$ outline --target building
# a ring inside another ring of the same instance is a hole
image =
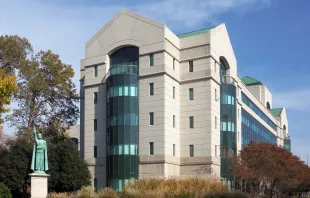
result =
[[[237,63],[225,25],[221,24],[215,27],[177,35],[172,32],[163,24],[127,10],[123,9],[86,43],[85,59],[81,60],[81,131],[81,150],[82,156],[89,164],[95,187],[111,186],[120,189],[131,178],[138,178],[154,176],[160,176],[164,177],[182,175],[194,175],[201,166],[207,167],[212,175],[225,178],[227,171],[226,157],[234,154],[244,146],[252,141],[268,142],[284,146],[289,149],[290,143],[288,136],[288,124],[285,108],[273,109],[272,95],[266,86],[259,81],[249,77],[240,78],[237,73]]]
[[[75,144],[79,151],[80,151],[80,126],[78,125],[74,125],[70,127],[68,131],[68,134],[69,136]]]

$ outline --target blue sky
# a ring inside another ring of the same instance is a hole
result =
[[[249,75],[263,82],[273,94],[273,107],[286,106],[289,120],[289,132],[291,136],[293,153],[306,160],[306,155],[310,153],[310,131],[306,125],[310,118],[310,78],[307,70],[310,66],[306,58],[310,56],[310,21],[310,1],[304,0],[295,1],[289,0],[185,0],[151,0],[135,1],[123,0],[105,1],[69,0],[65,1],[59,0],[42,1],[38,0],[0,0],[0,34],[15,34],[28,38],[33,45],[35,50],[45,50],[50,49],[59,54],[64,62],[72,64],[76,74],[74,81],[78,84],[79,74],[79,62],[84,56],[84,47],[86,42],[110,19],[122,8],[126,8],[164,23],[176,34],[204,28],[224,23],[226,24],[238,63],[238,72],[240,76]],[[7,134],[13,130],[5,127]]]

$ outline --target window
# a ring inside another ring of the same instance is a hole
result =
[[[215,129],[217,129],[217,117],[215,117]]]
[[[149,85],[150,93],[151,96],[154,95],[154,83],[150,83]]]
[[[269,102],[267,102],[266,107],[267,105],[267,109],[269,109],[270,111],[271,107]]]
[[[151,112],[150,111],[149,116],[150,125],[154,125],[154,114],[155,113]]]
[[[98,179],[94,178],[94,189],[96,193],[97,191],[97,180]]]
[[[175,156],[175,144],[173,144],[173,156]]]
[[[215,101],[217,101],[217,89],[215,89]]]
[[[238,118],[239,120],[240,109],[238,109]]]
[[[189,61],[189,72],[193,72],[193,61],[191,61],[193,60]]]
[[[97,158],[97,146],[94,146],[94,158]]]
[[[94,92],[94,104],[97,104],[98,97],[98,93],[96,92]]]
[[[173,85],[173,99],[175,99],[175,87]]]
[[[150,142],[149,145],[149,147],[150,155],[154,155],[154,142]]]
[[[98,66],[94,66],[94,77],[98,77]]]
[[[193,88],[190,88],[189,91],[189,100],[193,100],[194,98],[194,92]]]
[[[192,116],[189,117],[189,122],[190,128],[194,128],[194,117]]]
[[[173,128],[175,128],[175,115],[173,115]]]
[[[97,119],[94,119],[94,131],[97,131]]]
[[[149,55],[150,66],[154,66],[154,55],[152,54]]]
[[[189,145],[189,153],[190,157],[194,157],[194,145]]]
[[[215,157],[217,157],[218,156],[217,151],[218,147],[217,149],[217,145],[215,145]]]
[[[176,61],[173,57],[173,70],[175,70],[175,61]]]
[[[239,141],[240,131],[239,133],[238,131],[238,136],[237,139],[239,143]]]

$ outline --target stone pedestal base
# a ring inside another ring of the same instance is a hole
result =
[[[46,198],[48,194],[48,177],[51,175],[45,174],[32,173],[28,175],[31,177],[31,198]]]

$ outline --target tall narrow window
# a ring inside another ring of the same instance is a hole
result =
[[[98,97],[98,93],[96,92],[94,92],[94,104],[97,104]]]
[[[191,61],[193,60],[189,61],[189,72],[193,72],[193,61]]]
[[[191,88],[189,90],[189,100],[193,100],[194,98],[194,90],[195,89]]]
[[[151,112],[150,111],[149,116],[150,125],[154,125],[154,114],[155,113]]]
[[[175,61],[176,61],[173,57],[173,70],[175,70]]]
[[[94,158],[97,158],[97,146],[94,146]]]
[[[215,129],[217,129],[217,117],[215,117]]]
[[[150,83],[149,86],[150,91],[150,95],[154,95],[154,83]]]
[[[154,155],[154,142],[150,142],[149,145],[149,151],[150,155]]]
[[[217,89],[215,89],[215,101],[217,101]]]
[[[173,156],[175,156],[175,144],[173,144]]]
[[[195,117],[191,116],[189,118],[189,124],[190,128],[194,128],[194,118]]]
[[[238,131],[238,137],[237,138],[239,143],[239,141],[240,131],[239,133]]]
[[[94,66],[94,77],[98,77],[98,66]]]
[[[173,85],[173,99],[175,99],[175,87]]]
[[[216,144],[215,147],[215,157],[217,157],[218,156],[217,151],[218,149]]]
[[[97,131],[97,119],[94,119],[94,131]]]
[[[150,66],[154,66],[154,54],[150,54],[149,57]]]
[[[190,157],[194,157],[194,145],[189,145],[189,155]]]
[[[173,115],[173,128],[175,128],[175,115]]]
[[[239,120],[239,116],[240,112],[239,114],[240,110],[238,108],[238,118]]]
[[[97,180],[98,179],[94,178],[94,189],[96,193],[98,189],[97,188]]]

